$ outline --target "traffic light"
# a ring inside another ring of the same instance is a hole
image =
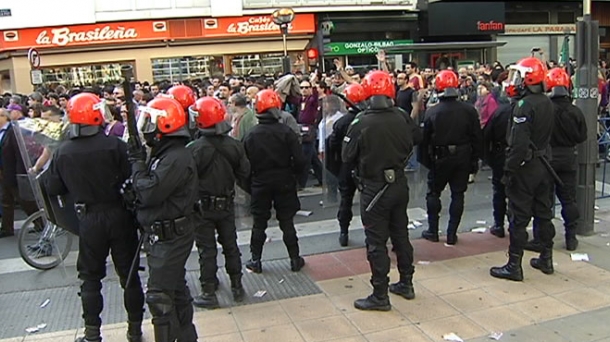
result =
[[[306,51],[306,53],[307,57],[309,66],[313,66],[317,65],[318,61],[318,55],[319,57],[318,50],[315,48],[311,48]]]

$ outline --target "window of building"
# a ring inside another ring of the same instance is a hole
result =
[[[152,59],[153,82],[165,81],[174,82],[192,79],[198,79],[207,78],[217,74],[223,74],[224,70],[221,56],[198,56],[194,57],[183,57],[164,59]]]
[[[121,63],[109,63],[107,64],[85,65],[79,66],[42,68],[43,80],[45,84],[60,84],[68,87],[100,85],[110,83],[117,83],[121,81]]]
[[[571,11],[569,12],[558,12],[557,15],[557,19],[559,24],[572,24],[576,22],[576,19],[575,12]]]
[[[522,11],[517,12],[507,12],[505,15],[506,24],[550,24],[550,16],[549,12],[545,11],[532,12]]]
[[[271,75],[283,72],[283,66],[282,61],[283,57],[283,53],[271,53],[269,54],[263,54],[241,55],[232,56],[231,61],[231,70],[232,74],[245,76],[248,75],[254,76],[265,75]],[[292,70],[303,70],[304,64],[302,53],[290,53],[291,65]]]

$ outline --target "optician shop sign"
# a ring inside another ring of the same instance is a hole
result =
[[[387,41],[371,41],[349,42],[335,42],[324,45],[325,55],[328,56],[358,55],[371,54],[376,54],[381,49],[385,49],[393,47],[407,46],[413,44],[413,40],[391,40]]]

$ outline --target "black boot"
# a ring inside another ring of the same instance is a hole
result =
[[[407,277],[401,277],[401,280],[399,282],[389,285],[389,292],[400,296],[408,300],[414,299],[415,295],[414,288],[412,282],[412,275]]]
[[[530,265],[534,268],[539,270],[545,274],[553,274],[554,272],[552,256],[552,248],[545,247],[540,254],[539,258],[532,258],[530,261]]]
[[[429,230],[423,230],[421,237],[425,239],[432,242],[439,242],[439,238],[438,231],[434,232]]]
[[[372,282],[374,288],[373,290],[373,294],[369,295],[367,298],[359,299],[354,302],[354,306],[356,309],[368,311],[390,311],[391,307],[388,295],[388,279],[384,282]]]
[[[348,242],[349,238],[348,237],[348,233],[340,233],[339,238],[339,242],[342,247],[344,247],[348,246]]]
[[[524,247],[524,250],[535,252],[539,252],[538,253],[542,252],[543,247],[540,241],[535,239],[531,239],[533,240],[528,241]]]
[[[457,232],[455,231],[448,231],[447,234],[446,241],[447,245],[453,245],[457,244],[458,239]]]
[[[250,259],[250,260],[246,262],[246,268],[254,273],[262,273],[262,264],[260,260],[261,259]]]
[[[235,302],[242,302],[244,298],[245,294],[241,279],[242,279],[242,275],[240,274],[238,275],[234,275],[230,277],[231,279],[231,291]]]
[[[193,306],[209,309],[214,309],[219,308],[219,304],[218,299],[215,293],[215,283],[210,283],[202,286],[202,294],[193,298]]]
[[[128,321],[128,327],[126,335],[127,339],[128,342],[141,342],[142,340],[142,328],[141,330],[142,323],[141,321],[135,322],[130,321],[129,323]]]
[[[499,238],[504,238],[505,236],[505,230],[503,226],[495,225],[489,228],[491,229],[489,230],[491,234]]]
[[[574,234],[566,234],[565,239],[566,246],[566,250],[570,251],[574,251],[578,248],[579,242]]]
[[[499,278],[516,281],[523,281],[523,272],[521,264],[523,253],[517,253],[509,252],[509,258],[508,262],[505,266],[499,267],[492,267],[490,270],[490,275],[493,277]]]
[[[291,264],[291,271],[296,272],[300,271],[304,266],[305,265],[305,261],[302,257],[298,256],[300,257],[293,258],[292,257],[290,262]]]
[[[75,342],[101,342],[102,340],[100,331],[100,327],[96,326],[85,326],[84,335],[83,337],[80,337],[75,340]]]

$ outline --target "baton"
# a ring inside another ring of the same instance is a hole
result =
[[[360,107],[355,104],[344,95],[344,94],[336,92],[337,91],[331,91],[332,94],[339,97],[340,98],[350,106],[360,112],[361,111]]]
[[[371,211],[374,206],[379,200],[383,195],[389,186],[389,183],[386,183],[382,189],[376,194],[369,204],[365,210],[367,212]]]
[[[136,120],[136,110],[135,105],[133,101],[133,94],[131,88],[130,80],[133,75],[133,69],[131,65],[122,65],[121,68],[121,76],[123,77],[123,81],[122,86],[124,90],[125,98],[125,105],[128,111],[127,118],[127,127],[129,135],[129,139],[128,142],[132,150],[136,151],[140,151],[143,146],[137,129]]]
[[[139,269],[140,271],[140,266],[136,271],[136,265],[139,261],[140,257],[140,251],[145,240],[146,239],[148,234],[144,232],[143,231],[140,237],[136,251],[131,264],[126,282],[125,288],[128,288],[133,278],[134,273],[136,273]]]
[[[557,184],[563,187],[565,185],[564,184],[550,164],[548,160],[543,156],[539,156],[538,158],[542,160],[541,161],[544,166],[554,179]],[[533,150],[532,153],[538,150],[537,146],[532,142],[530,140],[530,146]]]

